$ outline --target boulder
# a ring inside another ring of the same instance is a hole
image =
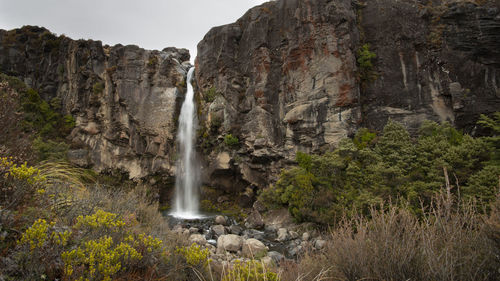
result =
[[[310,235],[309,232],[304,232],[302,236],[302,240],[304,241],[308,241],[310,239]]]
[[[231,225],[229,228],[229,230],[231,234],[240,235],[242,233],[243,229],[241,226],[237,225]]]
[[[323,249],[326,245],[327,242],[326,241],[321,239],[317,239],[314,244],[315,248],[319,250]]]
[[[275,263],[278,264],[285,258],[284,255],[276,251],[271,251],[269,252],[268,253],[268,257],[272,258]]]
[[[224,227],[227,223],[227,221],[225,217],[223,216],[219,216],[221,215],[217,216],[216,215],[215,222],[215,223],[219,225],[224,225]]]
[[[200,234],[191,234],[189,238],[189,242],[191,243],[195,243],[199,245],[204,246],[207,242],[207,241],[204,235]]]
[[[257,259],[266,256],[267,252],[267,247],[260,241],[256,239],[252,238],[251,238],[244,241],[242,247],[242,254],[244,257],[251,258],[255,258]]]
[[[242,246],[243,242],[243,238],[237,235],[231,234],[227,234],[229,235],[222,235],[218,238],[217,243],[217,254],[222,254],[226,251],[232,252],[236,252],[240,250]]]
[[[245,223],[245,227],[250,228],[257,229],[261,229],[264,227],[264,223],[263,219],[261,215],[258,211],[254,209],[246,220]]]
[[[224,226],[222,225],[215,225],[211,227],[212,231],[215,235],[219,237],[220,236],[226,234],[226,230]]]
[[[299,234],[297,232],[293,231],[289,231],[289,235],[291,239],[295,239],[299,238]]]
[[[288,238],[288,233],[286,228],[280,228],[279,230],[278,228],[277,234],[277,238],[276,240],[280,242],[284,242],[284,241],[288,240],[289,236]]]

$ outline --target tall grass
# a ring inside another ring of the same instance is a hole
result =
[[[425,217],[421,220],[407,210],[392,206],[387,207],[385,212],[378,209],[371,209],[371,219],[361,216],[342,221],[339,227],[332,230],[327,247],[323,252],[306,254],[298,263],[287,263],[282,268],[282,280],[451,280],[498,280],[500,265],[499,259],[500,241],[500,204],[498,199],[490,216],[483,215],[476,210],[474,202],[450,202],[451,198],[445,195],[441,195],[435,198],[430,208],[424,211]]]

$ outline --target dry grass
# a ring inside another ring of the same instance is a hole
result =
[[[500,264],[498,259],[500,230],[500,222],[499,201],[495,202],[497,207],[488,218],[476,211],[475,206],[472,202],[453,202],[451,209],[449,200],[444,195],[435,199],[430,209],[425,211],[426,217],[421,221],[413,214],[403,209],[390,206],[386,212],[372,210],[370,220],[360,217],[349,220],[344,220],[338,228],[332,231],[328,246],[321,253],[307,254],[297,263],[290,263],[283,266],[283,280],[484,280],[496,280]]]

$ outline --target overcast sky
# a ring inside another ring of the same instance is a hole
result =
[[[197,44],[212,27],[234,22],[250,8],[267,1],[265,0],[123,0],[0,0],[0,29],[9,29],[18,28],[24,25],[36,25],[45,27],[58,35],[63,34],[74,39],[89,39],[100,40],[105,44],[114,45],[120,43],[124,45],[134,44],[147,49],[155,49],[159,50],[171,46],[190,49],[193,61]]]

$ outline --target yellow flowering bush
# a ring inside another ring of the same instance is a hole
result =
[[[125,225],[125,221],[117,219],[117,214],[111,213],[101,210],[97,210],[95,214],[85,216],[81,216],[77,217],[77,221],[75,225],[76,228],[89,227],[94,229],[103,228],[113,229],[116,228],[121,228]]]
[[[10,176],[18,180],[24,180],[30,184],[34,184],[41,183],[45,181],[45,177],[41,175],[40,169],[30,166],[28,166],[26,162],[19,166],[12,161],[12,157],[0,157],[0,167],[7,171],[4,176],[6,177]]]
[[[254,260],[243,262],[237,260],[232,267],[222,279],[224,281],[276,281],[280,280],[278,275],[274,272],[268,271],[262,263],[258,261]]]
[[[177,248],[177,252],[181,254],[186,260],[187,263],[192,266],[207,265],[209,262],[208,256],[209,258],[210,253],[208,249],[202,249],[198,244],[194,243],[190,246],[186,247]]]
[[[45,243],[48,239],[48,235],[49,225],[44,219],[38,219],[32,226],[27,229],[25,233],[23,233],[21,239],[19,243],[22,244],[30,244],[30,250],[32,251],[37,248],[41,248]]]
[[[25,244],[30,246],[30,252],[38,248],[41,248],[49,243],[52,243],[63,247],[67,245],[72,232],[68,230],[63,232],[57,231],[53,228],[55,224],[54,222],[48,223],[43,219],[39,219],[22,234],[21,238],[17,243],[21,245]]]
[[[63,252],[61,256],[64,263],[64,269],[65,275],[75,278],[77,277],[72,275],[79,275],[80,280],[101,280],[108,281],[112,280],[112,276],[121,270],[125,270],[125,264],[142,259],[142,255],[130,245],[123,242],[118,244],[114,243],[112,237],[105,236],[95,240],[91,240],[86,242],[81,246],[74,250]],[[74,269],[78,268],[78,274]]]

